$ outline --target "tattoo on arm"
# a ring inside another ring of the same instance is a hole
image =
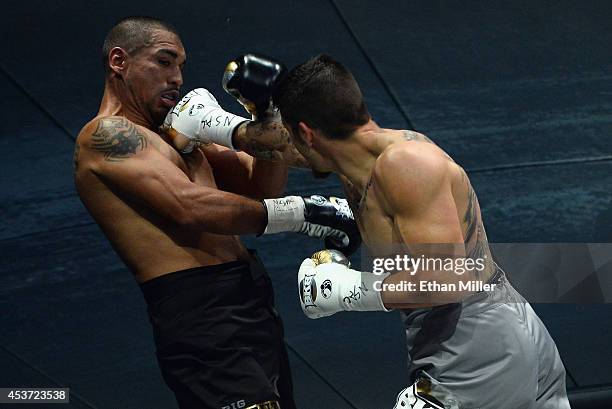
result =
[[[147,140],[145,136],[139,132],[135,125],[126,119],[118,117],[116,118],[105,118],[99,121],[96,131],[92,134],[90,147],[104,154],[105,160],[111,162],[119,162],[124,160],[145,149],[147,145]]]
[[[281,161],[283,158],[281,152],[274,150],[269,149],[269,148],[258,141],[252,139],[248,139],[245,143],[244,149],[243,150],[252,156],[256,158],[271,161]]]
[[[248,122],[238,128],[234,137],[235,146],[253,157],[270,161],[281,162],[285,162],[287,165],[301,167],[309,167],[307,162],[292,143],[288,132],[281,123],[273,120],[264,122]]]
[[[246,127],[246,145],[248,150],[251,151],[253,156],[259,158],[269,160],[282,160],[282,156],[281,152],[290,143],[288,134],[284,127],[273,122],[268,123],[263,122],[261,123],[249,123]]]
[[[297,149],[294,144],[290,142],[288,151],[286,151],[286,160],[289,165],[294,167],[305,168],[311,168],[310,164],[304,157]]]
[[[467,226],[465,236],[465,241],[471,240],[472,236],[476,230],[478,219],[476,204],[477,199],[474,191],[470,185],[469,188],[469,193],[468,205],[465,212],[464,217],[464,222]]]
[[[465,177],[468,189],[468,205],[463,220],[467,225],[464,242],[465,242],[468,257],[475,260],[481,259],[485,259],[487,256],[488,243],[484,232],[480,215],[480,208],[478,204],[478,200],[474,190],[468,180]],[[475,279],[479,280],[483,278],[483,271],[476,269],[474,271]],[[485,272],[484,274],[489,274]]]

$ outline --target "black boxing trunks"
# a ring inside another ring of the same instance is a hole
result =
[[[165,382],[174,393],[181,409],[279,408],[288,409],[295,408],[292,393],[292,383],[287,354],[284,342],[282,322],[274,307],[274,297],[270,280],[260,260],[252,251],[251,261],[237,261],[170,273],[141,284],[141,289],[147,302],[149,318],[153,328],[157,359]]]

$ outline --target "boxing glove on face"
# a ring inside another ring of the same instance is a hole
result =
[[[240,124],[248,119],[229,113],[222,109],[213,95],[207,90],[203,88],[197,88],[186,94],[168,114],[160,130],[168,134],[175,141],[179,138],[186,138],[188,143],[176,147],[184,153],[190,152],[197,143],[215,143],[233,149],[232,138],[234,129]]]
[[[253,119],[260,120],[274,115],[275,111],[271,101],[271,97],[275,87],[280,81],[286,72],[285,66],[279,62],[265,56],[254,54],[246,54],[238,57],[229,63],[225,70],[222,81],[222,85],[225,91],[237,99],[253,117]]]

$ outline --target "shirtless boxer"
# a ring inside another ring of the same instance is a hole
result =
[[[75,182],[82,201],[140,285],[148,306],[148,313],[153,327],[157,358],[165,381],[175,394],[180,408],[216,409],[233,408],[295,408],[281,321],[274,308],[272,290],[268,276],[255,254],[244,247],[237,235],[295,231],[354,248],[360,239],[352,215],[340,206],[321,197],[256,200],[280,195],[285,186],[288,166],[303,160],[288,143],[288,136],[279,123],[268,119],[252,122],[222,110],[212,95],[203,89],[191,92],[177,104],[186,54],[176,30],[162,21],[145,17],[133,17],[122,20],[110,30],[104,43],[105,88],[99,112],[80,132],[75,145]],[[198,136],[209,143],[199,146],[186,142],[178,131],[193,124],[194,119],[200,127]],[[266,154],[265,146],[275,146],[274,161],[256,159],[247,153]],[[282,67],[274,62],[253,61],[280,73]],[[246,59],[234,74],[238,78],[245,73]],[[249,88],[252,79],[245,75],[241,84]],[[165,135],[158,130],[167,116]],[[233,147],[246,151],[237,153]]]
[[[450,272],[431,267],[382,275],[352,270],[343,262],[306,258],[299,268],[298,281],[302,308],[309,318],[319,318],[341,311],[384,311],[400,308],[405,323],[409,355],[409,373],[411,386],[401,393],[396,404],[398,408],[423,408],[430,407],[496,409],[537,408],[556,409],[569,407],[565,385],[565,371],[553,340],[531,307],[511,286],[503,273],[492,260],[477,198],[465,171],[427,137],[417,132],[381,128],[370,117],[357,82],[348,70],[328,56],[321,55],[292,69],[275,91],[273,98],[296,147],[316,171],[337,173],[342,181],[365,244],[376,254],[381,255],[400,246],[415,258],[420,255],[434,259],[449,255],[452,260],[481,259],[484,267],[462,275],[457,268]],[[416,287],[416,291],[388,285],[432,279],[432,276],[448,284],[457,284],[459,280],[477,280],[493,286],[494,291],[430,291]]]

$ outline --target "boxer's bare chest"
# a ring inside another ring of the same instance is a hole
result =
[[[354,187],[348,179],[341,178],[344,186],[347,198],[354,213],[355,218],[360,230],[364,244],[372,249],[393,243],[399,240],[394,231],[393,221],[391,217],[387,215],[383,208],[373,179],[370,179],[362,192]]]

